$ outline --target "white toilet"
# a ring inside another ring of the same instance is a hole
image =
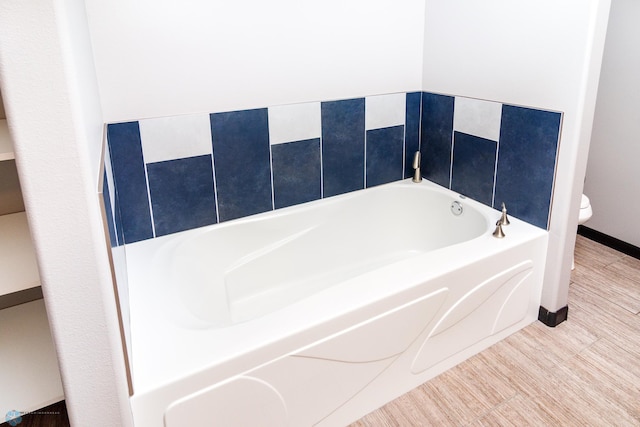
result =
[[[593,213],[589,198],[586,195],[582,194],[579,214],[578,225],[582,225],[592,217]]]
[[[592,217],[593,213],[589,198],[586,195],[582,194],[578,221],[578,225],[582,225],[586,222]],[[572,258],[572,271],[575,267],[574,261]]]

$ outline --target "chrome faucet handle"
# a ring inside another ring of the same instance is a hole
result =
[[[501,217],[499,221],[502,224],[500,225],[505,225],[505,226],[510,224],[510,222],[507,215],[507,211],[506,206],[504,202],[502,202],[502,213]]]
[[[493,237],[500,238],[500,239],[505,237],[505,234],[502,229],[502,224],[501,220],[498,220],[496,223],[496,228],[493,233],[492,232]]]
[[[420,171],[421,159],[421,155],[420,151],[416,151],[414,155],[413,164],[414,174],[413,178],[413,182],[414,182],[418,183],[422,181],[421,170]]]

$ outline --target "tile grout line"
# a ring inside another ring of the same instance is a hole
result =
[[[503,400],[499,403],[488,409],[465,425],[469,426],[479,422],[488,415],[500,408],[504,406],[519,396],[525,398],[517,390],[514,394]]]
[[[640,314],[640,310],[636,311],[632,311],[613,300],[604,297],[593,291],[587,286],[582,284],[578,281],[572,279],[570,282],[570,285],[578,286],[584,291],[589,293],[595,297],[603,299],[630,314],[635,315]]]
[[[154,217],[153,212],[153,206],[151,196],[150,186],[148,172],[148,164],[144,160],[144,154],[143,156],[143,160],[145,176],[145,181],[147,193],[147,197],[150,217],[153,236],[153,239],[157,237]]]

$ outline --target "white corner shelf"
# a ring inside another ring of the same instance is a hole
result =
[[[0,119],[0,161],[3,161],[15,159],[14,149],[11,140],[6,119]]]
[[[4,417],[9,411],[30,412],[47,406],[64,399],[62,385],[55,351],[40,287],[40,280],[35,251],[25,211],[0,216],[0,379],[0,422],[4,421]],[[6,120],[0,118],[0,162],[16,159]]]
[[[30,412],[47,406],[64,399],[64,395],[56,355],[43,299],[0,310],[0,361],[0,377],[2,381],[0,385],[0,420],[4,421],[5,414],[11,411]]]
[[[19,212],[0,216],[0,296],[40,286],[40,281],[34,246],[30,233],[25,212]]]

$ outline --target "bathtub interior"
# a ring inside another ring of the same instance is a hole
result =
[[[221,238],[213,229],[234,235],[233,227],[240,223],[253,231],[217,249],[220,258],[232,253],[244,253],[246,264],[278,252],[285,257],[298,255],[296,243],[315,244],[317,238],[330,236],[340,246],[347,246],[352,239],[327,219],[332,208],[345,215],[332,215],[346,221],[349,215],[338,199],[315,202],[280,212],[279,220],[264,228],[268,214],[126,246],[132,304],[133,377],[135,393],[131,399],[136,426],[173,426],[215,423],[233,425],[345,425],[534,321],[538,312],[548,233],[514,218],[503,240],[490,236],[499,212],[426,182],[419,186],[405,182],[388,185],[400,199],[388,204],[373,190],[365,191],[372,196],[356,202],[367,207],[373,224],[386,220],[388,215],[402,215],[399,227],[386,235],[386,227],[369,229],[360,243],[372,254],[382,250],[381,256],[406,251],[398,260],[389,257],[363,271],[352,265],[349,273],[333,272],[341,283],[308,293],[259,313],[249,310],[246,320],[228,313],[226,320],[206,316],[213,297],[202,290],[201,274],[209,274],[211,270],[197,272],[176,286],[167,272],[184,273],[190,264],[181,264]],[[416,239],[421,230],[416,225],[428,217],[427,223],[442,224],[433,239]],[[428,188],[436,198],[406,197],[411,188]],[[264,251],[246,251],[249,240],[264,235]],[[450,206],[455,199],[464,206],[462,217],[452,216]],[[248,287],[233,291],[253,297],[260,287]],[[193,287],[191,302],[178,292],[185,285]],[[306,210],[320,212],[321,221],[311,220],[308,212],[297,214]],[[176,264],[168,263],[177,253],[189,254]],[[228,256],[231,268],[243,265],[236,257]],[[161,276],[149,277],[159,264],[164,266]],[[224,299],[227,310],[237,308]],[[267,301],[274,296],[257,295]]]
[[[174,239],[160,250],[152,270],[159,275],[170,279],[176,296],[194,317],[212,327],[224,327],[257,318],[369,271],[443,247],[478,237],[487,229],[487,219],[469,203],[462,214],[456,215],[449,209],[454,197],[428,186],[416,186],[407,182],[390,186],[383,186],[364,192],[339,196],[332,199],[284,209],[276,215],[262,215],[217,226],[206,227],[196,233]],[[207,262],[202,261],[202,253],[208,253]],[[428,188],[431,194],[427,199],[423,194]],[[362,212],[367,212],[366,219],[362,219]]]

